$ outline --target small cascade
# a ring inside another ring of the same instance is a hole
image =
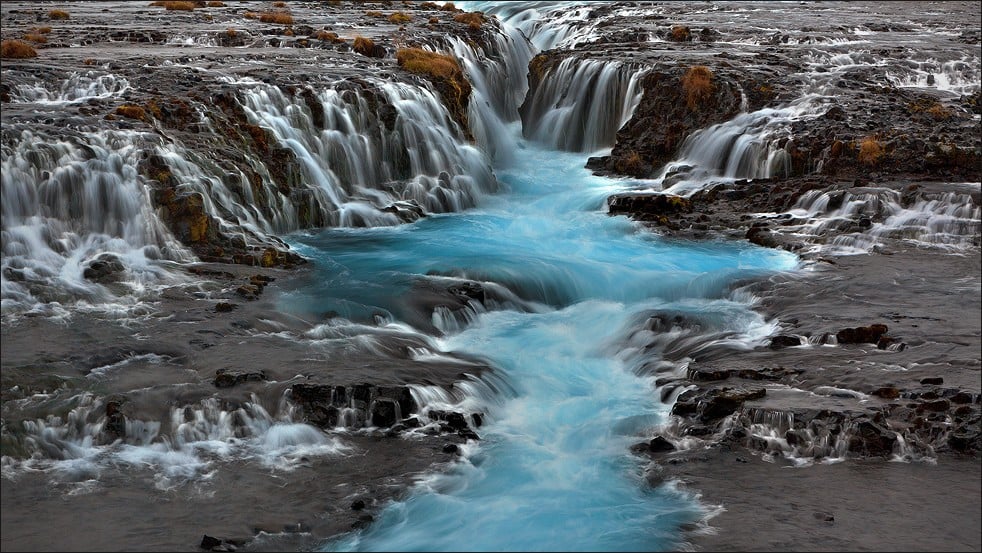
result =
[[[20,103],[56,104],[82,102],[94,99],[103,99],[119,97],[130,89],[130,84],[126,78],[112,74],[105,74],[92,71],[83,73],[73,72],[63,82],[59,88],[55,90],[49,89],[39,82],[32,85],[20,84],[13,86],[10,94],[11,102]]]
[[[555,68],[542,77],[521,108],[524,134],[527,138],[554,148],[568,151],[591,152],[612,146],[616,133],[630,117],[640,101],[643,92],[638,83],[646,70],[628,64],[595,60],[584,60],[571,57],[564,60]]]
[[[147,183],[136,171],[140,153],[146,147],[148,136],[133,132],[113,131],[77,133],[70,139],[49,140],[43,135],[24,130],[3,145],[2,178],[3,205],[2,250],[2,300],[4,313],[34,308],[39,303],[68,303],[83,299],[90,302],[108,301],[116,296],[96,280],[102,280],[101,268],[126,275],[119,280],[130,288],[138,289],[163,277],[163,272],[155,260],[191,261],[192,257],[173,237],[154,212]]]
[[[677,160],[667,164],[663,170],[660,179],[665,192],[680,195],[689,195],[701,189],[710,181],[722,179],[756,179],[788,176],[791,172],[791,158],[786,149],[792,142],[791,124],[798,120],[820,116],[827,109],[811,94],[784,108],[766,108],[748,113],[743,113],[728,121],[695,132],[684,140]]]
[[[535,47],[537,51],[544,51],[563,46],[571,46],[578,42],[588,40],[596,35],[595,28],[598,21],[593,15],[593,8],[608,3],[599,1],[589,2],[565,2],[543,1],[521,2],[465,1],[455,3],[459,7],[472,11],[479,10],[499,17],[505,25],[519,30]]]
[[[305,181],[326,194],[329,210],[324,216],[330,226],[381,226],[401,223],[395,204],[408,201],[427,211],[436,213],[458,211],[476,205],[479,197],[498,188],[491,168],[479,150],[465,143],[458,128],[436,96],[426,88],[380,81],[371,84],[378,89],[377,96],[355,89],[325,88],[309,99],[285,94],[281,89],[271,86],[256,86],[241,91],[242,102],[251,121],[273,132],[278,142],[292,151],[302,166]]]
[[[787,213],[800,223],[787,226],[785,231],[819,239],[837,233],[832,243],[841,253],[864,253],[886,240],[910,240],[922,245],[949,248],[977,247],[982,229],[982,208],[969,192],[950,191],[944,192],[923,192],[911,197],[899,191],[885,188],[869,188],[835,192],[809,191],[798,200],[796,207]]]
[[[19,428],[4,427],[4,440],[10,451],[20,451],[23,455],[2,458],[5,471],[16,467],[46,470],[97,472],[120,463],[149,468],[159,473],[158,487],[170,488],[201,475],[216,462],[253,458],[271,468],[290,470],[300,463],[302,457],[336,455],[349,449],[342,442],[311,426],[292,419],[293,410],[279,407],[277,415],[270,414],[256,394],[236,408],[215,397],[206,398],[192,404],[171,407],[161,420],[124,416],[125,404],[83,393],[67,400],[65,415],[48,415],[45,419],[24,420]]]
[[[218,166],[214,160],[177,143],[161,144],[156,152],[160,159],[167,167],[176,183],[176,189],[179,193],[196,192],[201,195],[206,212],[219,221],[225,234],[234,234],[243,228],[258,235],[297,230],[300,226],[297,206],[277,189],[264,163],[252,160],[249,168],[264,178],[254,184],[242,170],[227,171]]]
[[[885,76],[893,86],[902,87],[935,89],[962,95],[970,95],[976,93],[980,90],[980,59],[976,57],[943,61],[930,58],[923,61],[913,60],[906,60],[906,67],[898,64],[895,69],[886,71]]]
[[[468,115],[470,130],[481,150],[499,167],[508,165],[518,146],[513,132],[506,127],[519,119],[519,108],[525,97],[528,88],[527,73],[528,64],[534,54],[532,45],[518,30],[510,26],[503,26],[500,33],[492,34],[493,43],[489,46],[478,46],[456,37],[448,37],[452,52],[460,62],[472,86]]]

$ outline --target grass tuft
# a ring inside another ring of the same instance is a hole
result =
[[[32,46],[22,41],[14,39],[4,40],[0,44],[0,57],[5,58],[9,58],[20,59],[37,57],[37,52]]]
[[[689,109],[694,111],[698,109],[699,105],[710,98],[714,89],[712,82],[713,75],[710,69],[704,66],[694,66],[689,68],[681,80],[683,89]]]
[[[453,20],[456,22],[466,24],[473,30],[479,30],[485,21],[485,18],[482,12],[463,12],[455,15]]]
[[[876,165],[880,162],[884,155],[885,151],[883,146],[876,136],[867,136],[860,141],[859,146],[859,152],[857,158],[860,162],[869,165]]]

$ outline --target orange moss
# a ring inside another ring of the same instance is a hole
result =
[[[372,57],[382,57],[373,40],[358,35],[354,40],[353,47],[354,51],[365,56]]]
[[[689,109],[694,111],[698,109],[699,105],[710,98],[713,92],[714,88],[712,81],[713,76],[711,70],[704,66],[694,66],[689,68],[685,74],[681,79],[683,89]]]
[[[53,9],[48,12],[48,17],[53,20],[67,20],[71,18],[68,12],[58,9]]]
[[[293,17],[289,13],[281,12],[264,12],[259,17],[260,22],[269,23],[273,23],[285,25],[292,25],[294,21]]]
[[[438,24],[440,20],[439,19],[438,17],[431,17],[428,21],[429,24]]]
[[[616,168],[618,172],[631,175],[636,175],[640,173],[644,167],[644,163],[638,152],[631,150],[627,157],[617,161],[615,169]]]
[[[284,8],[286,7],[286,3],[282,1],[277,1],[272,3],[272,6],[278,8]]]
[[[145,120],[146,114],[145,109],[137,105],[127,104],[116,107],[115,113],[121,116],[139,120]]]
[[[37,43],[46,43],[47,39],[44,35],[35,33],[26,33],[23,38],[26,40]]]
[[[347,42],[342,38],[340,38],[338,34],[334,32],[330,32],[325,30],[320,30],[315,34],[315,38],[326,42],[337,43],[342,43]]]
[[[97,61],[93,58],[85,58],[82,63],[85,65],[89,66],[96,65]]]
[[[0,44],[0,57],[5,58],[11,58],[20,59],[37,57],[37,52],[31,45],[19,40],[11,39],[9,40],[3,40]]]
[[[379,18],[384,17],[384,15],[381,11],[377,11],[371,10],[365,12],[365,15],[369,17],[375,17]]]
[[[449,2],[445,4],[440,8],[442,11],[459,12],[463,11],[455,6],[453,2]]]
[[[398,50],[396,56],[398,65],[407,71],[427,77],[436,87],[453,118],[461,124],[462,128],[468,128],[467,119],[467,107],[471,91],[471,86],[464,74],[457,60],[450,56],[437,53],[418,48],[404,48]]]
[[[691,34],[690,30],[687,26],[677,25],[672,27],[671,32],[671,39],[678,42],[689,41],[691,40]]]
[[[259,15],[258,13],[246,11],[243,15],[244,18],[249,19],[257,19]]]
[[[480,29],[485,21],[485,18],[483,12],[462,12],[454,16],[454,21],[460,23],[467,24],[471,29],[476,30]]]
[[[433,2],[428,1],[420,4],[418,8],[423,9],[434,10],[439,9],[440,6]]]
[[[226,30],[226,34],[229,38],[233,38],[237,36],[237,32],[236,29],[230,27]]]
[[[169,0],[165,1],[157,1],[150,4],[150,6],[163,7],[167,10],[174,11],[192,11],[197,7],[195,3],[190,1],[180,1]]]
[[[450,79],[463,75],[458,62],[453,57],[417,48],[404,48],[397,51],[397,61],[399,66],[413,73],[429,75],[444,79]]]
[[[268,153],[269,150],[268,139],[266,132],[263,128],[252,124],[245,124],[244,126],[255,144],[258,152],[263,153]]]
[[[37,27],[31,30],[33,31],[33,32],[41,34],[47,34],[51,32],[52,31],[52,27],[48,26],[43,26],[41,27]]]
[[[939,101],[925,111],[936,120],[944,120],[952,117],[952,112],[940,103],[940,102]]]
[[[223,2],[218,0],[207,1],[207,7],[224,7],[227,5]]]
[[[410,22],[412,20],[412,16],[409,15],[402,12],[395,12],[388,17],[388,22],[395,24],[401,24]]]
[[[858,161],[870,165],[875,165],[879,163],[884,155],[885,151],[883,146],[876,136],[867,136],[860,141],[859,146],[859,152],[857,156]]]

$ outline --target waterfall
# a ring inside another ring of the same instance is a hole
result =
[[[302,166],[304,180],[327,196],[329,211],[325,216],[331,226],[375,226],[398,224],[401,218],[391,212],[398,202],[407,202],[431,212],[459,211],[474,206],[482,195],[495,192],[497,184],[489,164],[478,149],[465,143],[461,132],[435,94],[422,87],[372,80],[369,85],[377,89],[377,98],[364,91],[333,87],[315,91],[312,104],[299,97],[290,97],[276,86],[254,86],[240,91],[243,105],[250,120],[273,133],[277,142],[290,149]]]
[[[760,179],[789,176],[791,172],[791,158],[786,148],[793,143],[792,122],[818,117],[828,109],[815,94],[807,96],[782,108],[765,108],[752,112],[744,112],[728,121],[696,131],[686,138],[675,161],[666,164],[659,178],[666,193],[689,195],[701,189],[712,180]]]
[[[532,90],[522,107],[523,132],[526,138],[566,151],[591,152],[612,146],[616,133],[630,118],[641,99],[642,91],[638,84],[646,70],[628,64],[568,57],[540,78],[538,86]]]
[[[911,240],[921,246],[955,250],[978,246],[982,224],[982,208],[973,198],[972,191],[922,192],[908,198],[900,191],[884,188],[866,188],[841,191],[811,191],[804,194],[787,214],[794,218],[794,224],[787,225],[783,231],[820,239],[835,234],[832,244],[838,254],[866,253],[885,239]]]
[[[2,312],[34,308],[38,302],[108,301],[115,296],[102,285],[86,278],[86,270],[96,262],[108,262],[127,270],[126,281],[137,287],[161,276],[162,270],[154,262],[161,259],[185,262],[193,258],[175,239],[154,212],[147,183],[136,171],[141,150],[154,142],[149,135],[123,131],[63,133],[58,140],[27,130],[5,135],[2,165],[3,220],[2,235]]]

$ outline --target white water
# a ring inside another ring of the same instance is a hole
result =
[[[734,314],[720,319],[720,328],[706,335],[704,346],[726,334],[727,347],[759,345],[775,328],[748,309],[751,299],[729,294],[728,287],[735,279],[795,267],[795,258],[785,253],[733,244],[676,244],[663,242],[623,218],[612,218],[599,211],[606,196],[617,190],[617,183],[590,175],[583,167],[583,156],[558,153],[521,142],[513,167],[498,172],[512,193],[491,199],[483,208],[391,228],[334,230],[314,236],[298,236],[294,245],[318,262],[324,281],[313,289],[301,291],[290,301],[320,310],[341,308],[354,317],[393,311],[407,283],[428,273],[449,274],[505,285],[519,295],[546,305],[537,313],[511,311],[476,312],[469,325],[432,344],[439,351],[467,352],[489,359],[510,391],[496,396],[479,390],[453,397],[416,391],[423,405],[486,413],[481,440],[464,447],[465,458],[448,473],[423,479],[407,501],[391,505],[372,528],[333,544],[331,548],[375,550],[452,550],[480,548],[490,550],[647,550],[674,547],[678,524],[700,517],[698,506],[668,489],[651,490],[644,485],[641,463],[628,454],[628,446],[664,419],[667,407],[656,399],[644,336],[630,338],[653,310],[669,310],[696,315],[721,311]]]
[[[4,145],[2,168],[3,218],[2,243],[2,309],[4,314],[32,309],[51,314],[63,314],[62,305],[78,303],[135,302],[129,293],[138,292],[165,277],[158,260],[188,261],[192,257],[172,236],[155,214],[149,196],[149,189],[135,167],[141,150],[147,144],[139,133],[106,131],[79,135],[78,141],[54,140],[24,130],[18,142],[10,147]],[[84,270],[102,254],[113,254],[126,267],[121,285],[127,290],[113,291],[84,277]]]

